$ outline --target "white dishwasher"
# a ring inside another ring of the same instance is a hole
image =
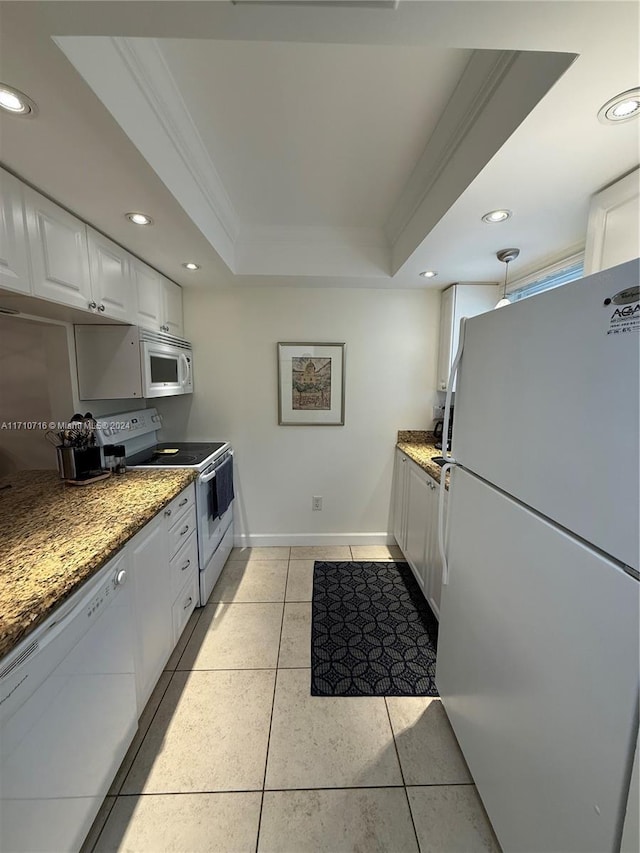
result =
[[[127,558],[124,553],[107,564],[0,663],[0,851],[39,851],[72,853],[79,850],[137,728],[131,583],[127,583]]]

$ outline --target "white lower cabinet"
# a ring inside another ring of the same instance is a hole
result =
[[[139,715],[141,713],[160,675],[173,647],[173,634],[171,622],[171,580],[167,558],[165,522],[163,516],[157,516],[142,529],[129,543],[131,564],[134,580],[134,606],[136,626],[136,689]]]
[[[408,468],[408,458],[401,451],[396,450],[394,473],[393,496],[393,535],[404,555],[406,549],[406,479]]]
[[[176,645],[185,627],[199,600],[199,575],[197,565],[189,575],[183,588],[173,603],[172,610],[173,645]]]
[[[434,481],[413,463],[409,460],[406,483],[407,495],[407,527],[405,556],[425,596],[428,585],[426,558],[428,536],[430,532],[431,524],[432,485]]]
[[[438,529],[439,509],[439,484],[436,484],[432,494],[432,505],[430,513],[430,528],[427,538],[426,558],[425,562],[427,567],[428,579],[428,585],[425,591],[427,599],[434,614],[439,618],[439,613],[442,589],[442,579],[443,565],[439,547]],[[443,522],[446,526],[448,503],[448,491],[444,493],[444,517]]]
[[[195,531],[195,491],[192,483],[184,490],[159,514],[153,519],[127,544],[134,581],[134,607],[136,627],[136,685],[138,713],[141,713],[187,621],[198,601],[199,570],[198,566],[197,537]],[[184,539],[179,535],[184,530]]]
[[[435,615],[439,617],[439,612],[442,584],[442,561],[440,555],[438,541],[439,483],[400,451],[397,449],[394,476],[393,527],[394,536]],[[448,496],[445,492],[445,520]]]
[[[179,594],[193,571],[198,569],[198,558],[197,537],[194,532],[171,559],[170,563],[172,600]]]

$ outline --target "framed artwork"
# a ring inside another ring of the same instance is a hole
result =
[[[280,342],[277,344],[278,354],[278,425],[344,425],[345,391],[345,343],[314,343]]]

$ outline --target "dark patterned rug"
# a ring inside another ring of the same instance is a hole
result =
[[[435,677],[438,624],[407,564],[403,562],[332,562],[316,561],[314,565],[311,646],[311,694],[315,696],[437,696]]]

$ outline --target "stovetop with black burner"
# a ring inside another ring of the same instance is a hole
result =
[[[214,453],[224,446],[225,442],[208,442],[204,443],[186,442],[164,442],[127,457],[127,466],[198,466]],[[174,453],[164,451],[178,450]]]

